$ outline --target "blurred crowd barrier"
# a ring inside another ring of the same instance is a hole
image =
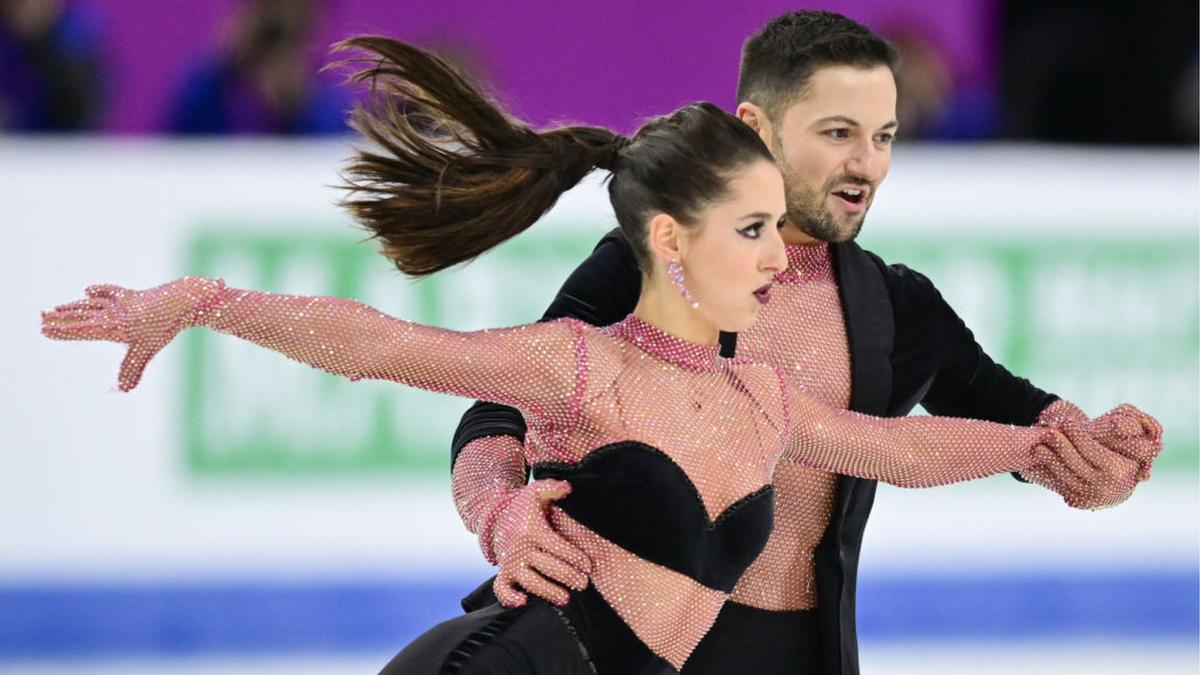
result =
[[[177,665],[176,659],[343,658],[379,666],[414,634],[457,611],[456,602],[489,572],[454,512],[448,489],[448,442],[466,401],[377,382],[349,383],[224,336],[191,330],[158,357],[134,393],[114,392],[121,350],[114,345],[53,343],[37,334],[37,310],[76,298],[91,282],[146,287],[186,274],[221,276],[233,287],[353,297],[397,316],[462,330],[536,320],[566,275],[614,223],[599,176],[590,178],[525,234],[467,266],[416,283],[398,275],[338,208],[337,167],[349,150],[342,142],[40,141],[0,139],[0,185],[5,186],[6,244],[0,248],[4,369],[0,417],[0,671],[39,672],[63,661],[104,664],[125,659]],[[1196,151],[1089,150],[1032,146],[901,146],[860,239],[865,247],[929,275],[996,360],[1096,415],[1121,401],[1135,402],[1165,423],[1165,448],[1151,480],[1120,508],[1094,513],[1071,511],[1054,495],[1004,477],[927,491],[881,489],[863,551],[859,617],[864,654],[895,663],[940,658],[938,649],[989,650],[989,662],[1099,641],[1110,664],[1145,652],[1167,659],[1156,672],[1193,671],[1198,627],[1198,424],[1200,251]]]

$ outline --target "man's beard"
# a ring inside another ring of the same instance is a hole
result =
[[[853,182],[840,177],[835,181],[831,181],[818,192],[811,191],[798,179],[785,175],[785,182],[787,186],[787,218],[793,225],[812,238],[831,243],[847,242],[855,239],[861,230],[869,206],[858,216],[839,224],[833,213],[825,206],[825,200],[831,192],[833,186],[839,182]]]

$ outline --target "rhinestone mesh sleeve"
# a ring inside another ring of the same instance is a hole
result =
[[[834,409],[806,395],[780,373],[788,403],[785,412],[791,432],[783,458],[812,468],[882,481],[901,487],[932,487],[1023,469],[1034,465],[1034,446],[1053,442],[1054,434],[1045,428],[1012,426],[974,420],[919,416],[896,418],[878,418],[850,411]]]
[[[652,445],[669,457],[687,477],[710,520],[747,495],[769,483],[780,455],[821,469],[855,473],[902,484],[931,485],[1035,465],[1029,448],[1050,430],[1014,428],[967,420],[919,419],[882,420],[831,409],[806,396],[774,367],[719,358],[716,347],[685,342],[635,316],[602,330],[568,319],[506,329],[458,332],[398,320],[357,302],[338,298],[292,296],[224,288],[220,283],[192,278],[142,292],[108,286],[83,301],[62,306],[44,318],[43,332],[59,339],[101,339],[127,343],[132,356],[149,358],[187,324],[199,325],[243,338],[315,367],[353,379],[372,378],[511,405],[522,410],[528,423],[524,462],[577,462],[598,446],[632,440]],[[710,627],[727,595],[623,550],[552,506],[550,514],[558,531],[592,561],[591,579],[597,590],[648,647],[679,668]]]
[[[464,447],[455,464],[451,482],[453,500],[460,516],[469,531],[478,536],[481,549],[489,562],[496,564],[497,558],[491,536],[492,526],[510,496],[526,484],[526,470],[522,445],[516,438],[508,436],[490,436],[477,439]]]

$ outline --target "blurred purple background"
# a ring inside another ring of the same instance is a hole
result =
[[[795,2],[773,0],[734,3],[675,0],[572,3],[538,0],[516,3],[474,0],[434,3],[382,2],[375,0],[323,0],[311,49],[314,67],[327,62],[326,47],[338,40],[358,33],[380,33],[420,44],[474,54],[479,73],[512,109],[536,125],[565,120],[610,126],[627,132],[635,128],[642,117],[663,113],[691,100],[707,99],[732,108],[740,49],[743,40],[772,17],[798,8]],[[106,40],[112,75],[110,107],[100,124],[103,129],[123,133],[160,131],[173,88],[191,64],[216,45],[223,27],[245,3],[241,0],[211,0],[207,2],[139,2],[127,0],[80,0],[76,3],[93,11]],[[920,25],[945,51],[958,80],[991,86],[994,78],[994,0],[947,0],[937,3],[882,3],[871,0],[847,0],[821,4],[881,31],[893,26]]]
[[[116,133],[319,135],[345,133],[344,114],[356,92],[340,84],[340,73],[316,74],[331,61],[330,44],[350,36],[374,32],[410,41],[439,53],[488,87],[510,110],[538,127],[557,122],[596,123],[629,133],[646,117],[664,113],[692,100],[711,100],[732,110],[741,43],[770,19],[798,7],[782,0],[749,0],[739,3],[676,0],[583,2],[457,0],[439,3],[381,3],[375,0],[214,0],[202,3],[113,0],[0,0],[0,128],[21,132],[98,131]],[[1086,0],[946,0],[936,3],[885,3],[874,0],[830,0],[816,6],[848,15],[893,41],[901,53],[898,112],[903,138],[934,140],[1012,139],[1103,144],[1196,144],[1200,125],[1198,75],[1200,8],[1194,0],[1163,0],[1152,3],[1097,3]]]

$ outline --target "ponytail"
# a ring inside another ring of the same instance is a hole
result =
[[[472,259],[525,230],[553,207],[559,197],[595,168],[614,170],[627,139],[601,127],[573,126],[538,132],[508,115],[438,57],[403,42],[366,35],[336,44],[336,50],[359,50],[367,54],[341,63],[366,64],[350,77],[354,83],[370,82],[372,94],[352,112],[350,125],[376,148],[356,148],[342,175],[349,195],[341,202],[382,247],[382,252],[404,273],[420,277]]]

